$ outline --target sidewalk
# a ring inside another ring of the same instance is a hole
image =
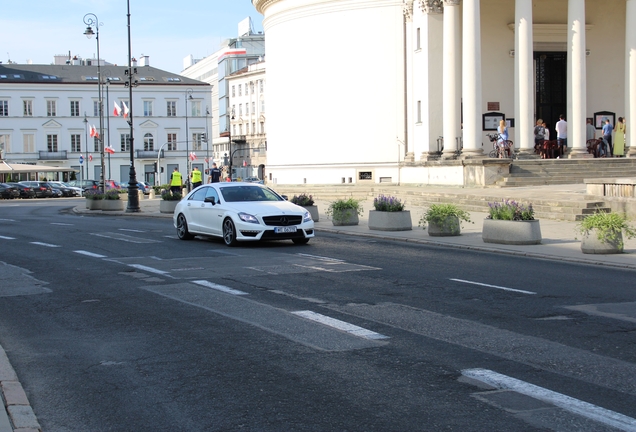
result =
[[[553,260],[631,269],[636,269],[636,239],[625,239],[625,253],[612,255],[598,255],[582,254],[580,247],[580,235],[576,231],[576,223],[572,222],[541,219],[542,244],[521,246],[492,244],[484,243],[481,238],[482,222],[488,214],[480,212],[470,212],[472,223],[463,223],[462,235],[455,237],[430,237],[424,229],[418,227],[418,221],[427,208],[419,206],[410,206],[406,202],[406,209],[411,211],[413,230],[394,232],[368,230],[368,211],[373,209],[373,198],[367,198],[362,204],[364,211],[358,226],[341,226],[335,227],[325,214],[330,202],[319,200],[315,202],[320,212],[319,221],[315,223],[316,233],[326,232],[374,238],[395,240],[463,249],[485,251]],[[474,189],[443,187],[425,189],[433,193],[462,194],[469,192],[475,195],[498,196],[530,201],[534,198],[550,196],[565,196],[573,194],[584,194],[585,185],[562,185],[553,186],[501,189]],[[73,210],[80,214],[119,216],[172,218],[172,214],[160,214],[159,209],[160,198],[151,199],[145,198],[140,200],[140,213],[88,211],[83,202]],[[404,187],[405,191],[414,187]]]

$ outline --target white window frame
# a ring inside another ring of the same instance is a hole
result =
[[[57,101],[55,100],[46,100],[47,112],[47,117],[56,117],[57,115]]]

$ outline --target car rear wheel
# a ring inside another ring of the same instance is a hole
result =
[[[297,245],[303,245],[308,243],[309,241],[309,239],[307,238],[294,238],[296,239],[292,239],[293,243]]]
[[[237,243],[235,226],[230,218],[226,218],[223,223],[223,240],[227,246],[235,246]]]
[[[180,214],[177,219],[177,234],[179,239],[184,240],[189,240],[195,237],[191,234],[190,234],[188,230],[187,221],[184,215]]]

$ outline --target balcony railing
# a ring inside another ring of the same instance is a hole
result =
[[[159,151],[157,150],[153,150],[149,151],[145,150],[136,150],[136,158],[139,159],[157,159],[159,156]],[[164,155],[164,150],[161,150],[161,156],[163,159]]]
[[[232,142],[239,143],[245,143],[246,141],[246,136],[244,135],[233,135],[232,138]]]
[[[66,160],[68,159],[66,150],[54,152],[46,151],[39,151],[39,160]]]

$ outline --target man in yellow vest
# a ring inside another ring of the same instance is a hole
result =
[[[174,194],[176,193],[181,194],[182,190],[182,176],[180,172],[178,171],[178,167],[175,167],[173,173],[171,174],[170,191]]]
[[[202,174],[200,170],[196,167],[194,167],[191,176],[193,187],[194,188],[196,188],[202,184]]]

